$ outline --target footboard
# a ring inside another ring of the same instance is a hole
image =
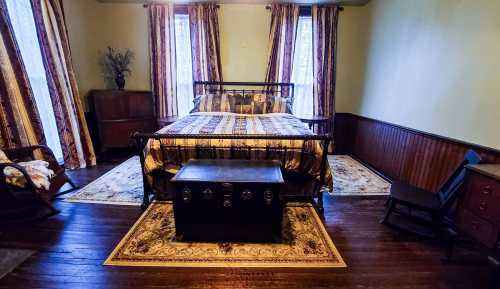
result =
[[[153,177],[147,173],[146,162],[146,150],[148,143],[156,141],[156,146],[166,167],[173,164],[181,167],[188,159],[214,159],[218,158],[233,159],[246,159],[277,160],[281,162],[283,171],[293,165],[293,180],[298,179],[297,175],[310,173],[313,169],[318,172],[314,180],[314,188],[308,198],[316,207],[319,212],[323,212],[323,193],[322,188],[326,183],[326,175],[328,171],[327,157],[329,144],[332,138],[328,135],[250,135],[234,135],[224,134],[220,135],[210,134],[150,134],[136,133],[132,136],[136,143],[142,168],[144,188],[144,195],[142,207],[144,210],[149,204],[154,191],[148,179]],[[307,149],[309,145],[319,143],[321,147],[320,155]],[[267,141],[284,141],[287,145],[270,145]],[[227,140],[232,144],[219,145],[214,143],[223,142]],[[195,145],[187,144],[190,140],[198,140]],[[249,141],[254,141],[256,145],[245,145]],[[177,143],[173,140],[183,140],[182,144]],[[169,179],[163,181],[169,182]]]

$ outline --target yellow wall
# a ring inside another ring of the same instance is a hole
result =
[[[98,59],[99,52],[105,50],[107,46],[133,49],[136,55],[132,68],[132,74],[127,80],[126,89],[150,89],[150,76],[147,17],[146,10],[139,4],[110,4],[100,3],[94,0],[64,0],[64,5],[74,66],[81,95],[85,100],[88,90],[96,88],[106,88],[105,84],[101,75]]]
[[[471,1],[443,0],[378,0],[370,2],[367,8],[370,21],[366,27],[366,71],[362,78],[363,87],[360,95],[353,95],[352,112],[365,116],[441,135],[500,149],[500,16],[500,1],[482,0]]]
[[[351,112],[421,130],[500,149],[500,134],[497,127],[500,122],[500,35],[500,1],[482,0],[473,1],[457,0],[375,0],[363,7],[348,7],[340,14],[338,38],[336,109],[341,112]],[[127,89],[150,89],[148,34],[146,9],[139,4],[106,4],[91,0],[64,0],[65,9],[74,64],[81,93],[84,98],[90,88],[105,88],[97,61],[98,52],[109,46],[131,48],[136,54],[132,75],[127,81]],[[223,4],[220,10],[221,52],[224,79],[230,81],[262,81],[265,76],[270,15],[263,5]]]
[[[363,87],[363,76],[365,72],[366,60],[367,35],[366,31],[369,24],[369,10],[364,6],[346,6],[344,11],[340,12],[338,27],[337,60],[336,97],[336,102],[335,104],[337,112],[354,112],[359,105]]]
[[[264,5],[225,4],[221,6],[219,13],[219,20],[221,43],[221,56],[223,75],[224,80],[229,81],[253,81],[255,82],[264,81],[267,64],[267,57],[268,41],[270,25],[270,11],[266,10]]]
[[[150,89],[149,55],[147,17],[146,9],[139,4],[101,3],[94,0],[64,0],[64,4],[74,65],[81,94],[84,100],[89,90],[95,88],[105,88],[98,63],[98,53],[109,46],[133,49],[136,55],[132,68],[133,73],[126,83],[126,89]],[[265,5],[233,4],[222,4],[219,13],[221,45],[221,53],[223,76],[226,81],[261,81],[265,78],[270,20],[270,11],[265,9]],[[339,26],[337,105],[337,111],[351,111],[358,98],[354,98],[361,86],[359,75],[364,67],[363,33],[359,32],[364,28],[366,9],[361,7],[347,7],[340,17]]]

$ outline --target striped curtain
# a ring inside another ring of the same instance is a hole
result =
[[[265,82],[290,82],[291,78],[293,60],[299,15],[299,6],[294,4],[273,4],[271,7],[271,24],[268,54],[268,63]],[[284,91],[282,95],[287,95]]]
[[[175,35],[174,30],[175,26],[174,9],[173,4],[150,4],[148,10],[150,55],[151,73],[152,83],[155,105],[156,116],[158,119],[178,115],[178,107],[176,93],[176,66]]]
[[[321,6],[313,5],[312,9],[313,31],[313,72],[314,76],[313,93],[313,111],[315,115],[326,116],[331,118],[329,125],[329,130],[333,135],[333,129],[335,109],[336,53],[337,40],[338,6]]]
[[[190,25],[191,40],[193,64],[193,75],[194,81],[222,81],[221,59],[220,52],[220,43],[218,17],[218,9],[216,4],[211,3],[209,4],[203,4],[189,5],[188,10]]]
[[[66,168],[72,169],[83,168],[89,165],[95,165],[96,160],[81,101],[72,64],[69,42],[61,0],[31,0],[38,36],[47,77],[48,85],[53,107]]]
[[[0,0],[0,108],[0,149],[13,148],[46,143],[41,122],[32,91],[29,83],[28,78],[13,31],[8,14],[6,4],[4,0]]]

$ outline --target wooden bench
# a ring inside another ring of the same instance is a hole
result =
[[[281,194],[281,186],[284,182],[281,172],[280,163],[275,161],[234,160],[216,159],[196,159],[188,162],[171,180],[174,184],[176,193],[173,199],[176,230],[177,239],[187,241],[209,241],[224,242],[229,241],[252,242],[280,242],[283,213],[283,202]]]

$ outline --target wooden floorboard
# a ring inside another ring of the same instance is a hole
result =
[[[489,269],[486,262],[476,252],[458,248],[454,263],[444,265],[440,260],[444,252],[443,243],[417,238],[409,234],[399,232],[379,224],[384,208],[382,198],[329,197],[325,196],[325,221],[328,232],[348,265],[347,269],[229,269],[120,267],[102,266],[103,262],[140,215],[139,207],[67,203],[59,200],[54,204],[61,210],[60,214],[42,222],[4,227],[0,229],[0,247],[23,248],[34,249],[38,252],[0,281],[0,288],[237,288],[343,288],[451,289],[488,288]],[[95,168],[76,171],[71,174],[76,183],[83,186],[112,168],[117,162],[109,162]]]

